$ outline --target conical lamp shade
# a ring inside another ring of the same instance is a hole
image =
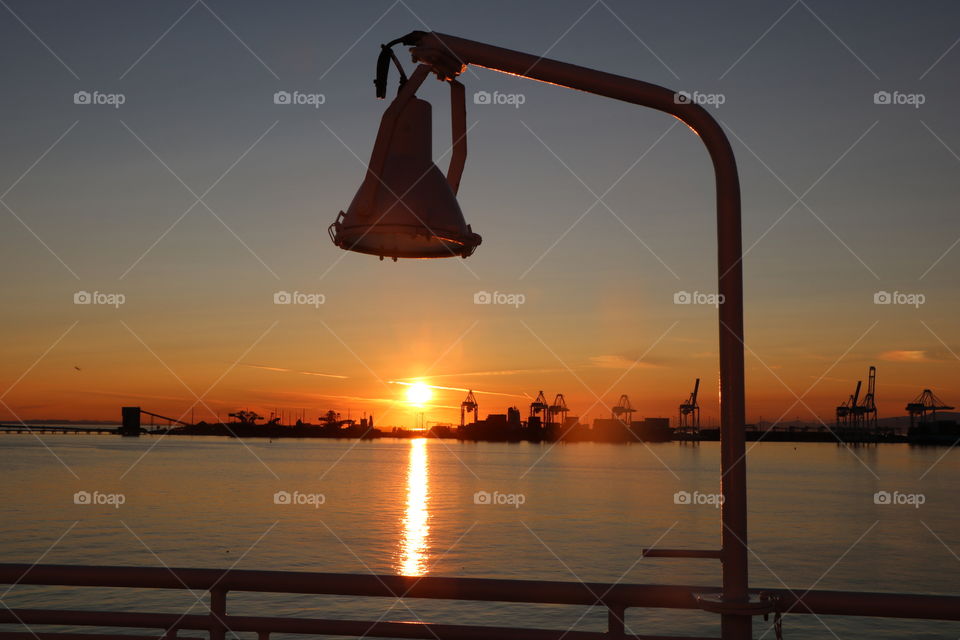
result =
[[[400,109],[399,113],[390,114],[390,108],[384,115],[367,175],[346,212],[342,212],[330,229],[331,237],[336,245],[346,250],[392,258],[438,258],[470,255],[482,240],[465,222],[464,217],[448,181],[432,160],[432,121],[430,104],[416,97],[390,107]]]

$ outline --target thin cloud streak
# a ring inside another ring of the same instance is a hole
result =
[[[537,369],[519,369],[497,370],[440,374],[432,374],[423,377],[430,379],[483,376],[505,376],[529,374],[552,373],[564,372],[566,369],[556,368],[541,368]],[[415,381],[421,377],[412,377],[408,378],[401,378],[398,380]]]
[[[348,379],[349,376],[311,371],[286,368],[255,364],[242,363],[241,366],[245,367],[277,372],[286,372],[312,376],[324,377],[338,379]]]

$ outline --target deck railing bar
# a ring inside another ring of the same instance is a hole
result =
[[[701,610],[694,593],[716,593],[720,587],[684,585],[618,584],[477,578],[411,577],[390,575],[181,568],[0,564],[0,584],[143,589],[204,590],[209,595],[209,611],[205,614],[178,615],[162,613],[36,609],[0,609],[0,624],[38,624],[161,629],[166,640],[172,640],[180,630],[206,630],[211,640],[225,640],[227,630],[257,632],[259,640],[269,640],[270,632],[428,640],[486,640],[492,636],[505,640],[662,640],[681,636],[626,635],[624,621],[627,607]],[[395,622],[227,615],[228,591],[397,598],[397,592],[411,598],[596,606],[607,607],[608,631],[602,632],[454,625],[419,622]],[[766,598],[775,598],[781,611],[803,614],[949,620],[960,621],[960,596],[811,590],[799,595],[787,589],[763,589]],[[49,637],[76,640],[93,640],[97,634],[58,634]],[[16,637],[7,632],[0,632],[0,640]],[[605,594],[598,604],[596,594]]]
[[[60,586],[192,589],[208,591],[214,585],[228,591],[378,597],[396,598],[397,593],[406,593],[405,597],[414,598],[580,605],[596,605],[596,593],[606,593],[601,604],[629,607],[694,609],[699,608],[692,594],[718,592],[720,587],[699,585],[619,584],[478,578],[462,578],[304,572],[176,568],[6,564],[0,563],[0,584],[23,584]],[[784,609],[800,607],[794,612],[833,615],[960,620],[960,596],[816,590],[798,594],[785,589],[752,589],[756,594],[762,591],[779,596]]]
[[[156,640],[157,635],[131,634],[106,634],[59,632],[29,631],[0,631],[0,640]],[[198,636],[179,636],[177,640],[207,640]]]
[[[610,636],[607,632],[557,630],[509,627],[408,622],[375,622],[354,620],[247,616],[224,616],[223,621],[232,632],[255,632],[259,634],[280,633],[389,638],[421,640],[488,640],[492,638],[526,640],[609,640]],[[14,609],[15,613],[27,624],[68,625],[94,625],[108,627],[147,628],[163,628],[163,623],[172,624],[178,620],[179,615],[130,612],[98,612],[67,610],[46,610]],[[178,622],[179,629],[194,631],[212,631],[219,623],[204,615],[190,615]],[[625,640],[717,640],[699,636],[625,635],[616,636]],[[8,612],[0,612],[0,623],[16,622],[15,618]],[[72,639],[73,635],[61,634]]]

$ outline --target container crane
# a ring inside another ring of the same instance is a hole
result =
[[[859,401],[859,396],[863,382],[858,380],[854,393],[850,395],[844,403],[836,407],[836,426],[839,428],[849,426],[855,423],[855,409]]]
[[[544,391],[540,390],[534,402],[530,406],[530,418],[537,417],[546,412],[549,408],[544,395]]]
[[[856,426],[866,430],[876,431],[878,424],[878,414],[875,400],[876,366],[869,366],[868,383],[867,392],[860,405],[856,407]]]
[[[465,400],[460,404],[461,413],[460,426],[461,428],[465,426],[465,415],[472,413],[474,423],[478,422],[478,411],[479,405],[472,390],[470,390],[467,395]]]
[[[617,403],[612,409],[611,414],[611,418],[619,421],[628,426],[632,425],[632,415],[635,410],[633,409],[627,394],[622,394]]]
[[[924,389],[922,393],[911,402],[906,405],[906,410],[909,414],[910,418],[910,427],[913,428],[917,423],[922,424],[928,422],[928,413],[930,421],[936,422],[936,411],[952,411],[955,407],[946,405],[933,393],[931,389]]]
[[[700,408],[698,404],[698,395],[700,379],[696,378],[694,387],[692,392],[687,400],[679,405],[678,424],[678,428],[698,433],[700,425]]]
[[[569,410],[564,397],[562,393],[558,393],[555,397],[553,404],[547,408],[546,418],[547,423],[555,422],[556,417],[560,415],[560,420],[559,424],[564,424]]]

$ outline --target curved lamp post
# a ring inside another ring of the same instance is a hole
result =
[[[679,98],[676,92],[653,84],[435,32],[415,31],[383,47],[376,81],[379,98],[385,95],[386,73],[393,55],[389,47],[397,43],[410,46],[414,61],[421,63],[409,80],[402,75],[400,93],[385,113],[365,180],[346,213],[342,212],[330,229],[332,239],[340,248],[394,258],[469,257],[481,240],[465,223],[455,197],[466,154],[463,88],[455,78],[470,64],[603,96],[663,111],[682,121],[702,139],[711,158],[715,173],[717,214],[719,293],[723,296],[719,311],[721,490],[724,499],[721,510],[721,550],[659,550],[647,552],[648,556],[716,558],[722,562],[723,594],[696,594],[702,608],[721,614],[722,637],[727,640],[747,640],[751,637],[752,615],[764,612],[764,604],[750,598],[748,583],[743,331],[742,257],[739,183],[735,159],[729,141],[716,121],[704,108]],[[446,180],[430,160],[429,106],[412,95],[430,71],[451,84],[453,109],[454,151]]]

